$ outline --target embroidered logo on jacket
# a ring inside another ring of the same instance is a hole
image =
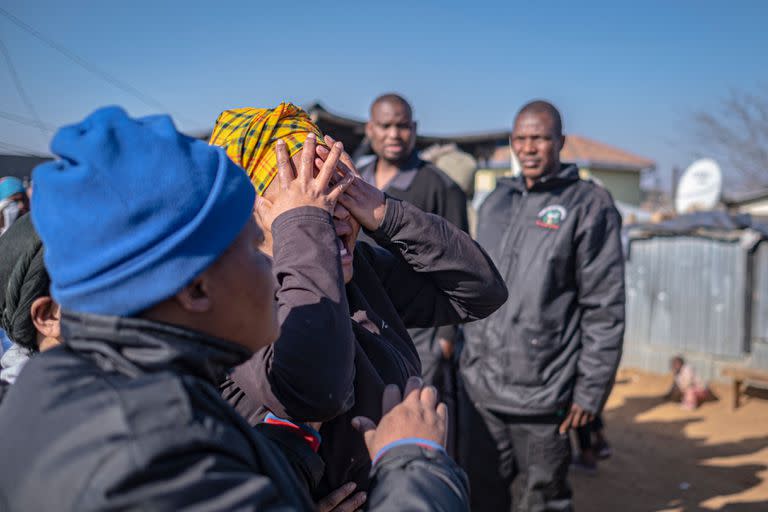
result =
[[[557,230],[566,218],[567,214],[567,210],[561,205],[551,205],[542,209],[538,214],[536,224],[537,226],[549,229]]]

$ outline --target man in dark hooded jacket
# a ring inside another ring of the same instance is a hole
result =
[[[462,461],[469,473],[472,487],[473,510],[510,510],[512,481],[520,474],[522,484],[516,510],[572,510],[571,493],[566,478],[570,460],[569,429],[587,424],[600,412],[611,389],[621,354],[624,325],[624,290],[623,257],[620,237],[621,219],[607,190],[589,181],[581,180],[576,165],[560,164],[559,154],[565,139],[559,112],[549,102],[535,101],[523,107],[516,117],[510,143],[522,167],[522,176],[501,181],[479,209],[478,241],[487,249],[510,289],[510,297],[506,304],[487,319],[465,327],[466,344],[460,365],[467,392],[477,408],[478,420],[465,425]]]
[[[41,165],[34,171],[35,197],[32,218],[42,240],[54,298],[61,305],[63,344],[32,358],[0,406],[0,510],[79,510],[130,509],[174,510],[314,510],[308,491],[322,473],[322,464],[315,452],[320,441],[313,426],[275,419],[254,429],[221,398],[217,386],[229,371],[279,336],[271,260],[258,249],[264,235],[252,217],[255,193],[246,175],[218,149],[179,133],[166,115],[135,119],[113,106],[95,112],[81,123],[61,129],[52,141],[52,151],[63,159]],[[396,406],[398,390],[389,389],[384,399],[387,411],[378,427],[367,418],[356,418],[374,461],[370,509],[465,509],[468,490],[464,478],[439,446],[445,430],[445,407],[436,404],[436,390],[409,381],[405,400]],[[315,179],[305,173],[294,179],[281,172],[281,182],[289,192],[271,206],[271,233],[279,247],[335,237],[330,213],[348,181],[328,189],[335,154]],[[290,261],[290,253],[277,253],[277,286],[290,276],[291,290],[301,292],[304,270]],[[339,265],[337,246],[333,243],[323,264]],[[286,229],[301,219],[310,219],[307,229]]]

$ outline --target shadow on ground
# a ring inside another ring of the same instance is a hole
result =
[[[576,508],[583,511],[614,510],[624,512],[678,510],[690,511],[705,510],[701,504],[712,498],[738,494],[761,483],[760,472],[768,469],[764,464],[737,464],[726,467],[713,465],[708,459],[734,457],[752,454],[768,447],[768,435],[750,438],[730,443],[706,444],[704,439],[690,438],[684,433],[687,425],[702,421],[693,411],[690,418],[665,421],[638,421],[638,416],[664,403],[662,397],[628,397],[622,406],[604,412],[608,433],[614,449],[614,456],[609,460],[601,462],[598,476],[589,476],[576,472],[571,472],[576,498]],[[718,510],[734,512],[768,511],[768,499],[757,502],[726,504]]]

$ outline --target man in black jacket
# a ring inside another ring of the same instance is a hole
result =
[[[258,249],[264,235],[252,216],[255,192],[245,173],[228,159],[224,151],[178,133],[167,116],[132,119],[116,106],[97,111],[79,124],[60,129],[52,143],[52,151],[63,158],[36,168],[33,222],[43,242],[53,297],[61,305],[63,344],[31,359],[0,408],[0,510],[79,510],[132,509],[173,510],[314,510],[308,491],[322,475],[322,463],[315,451],[320,440],[313,426],[274,418],[254,429],[220,397],[217,386],[230,370],[276,339],[279,333],[275,297],[276,282],[269,258]],[[436,391],[413,380],[405,387],[406,398],[399,405],[399,389],[386,390],[384,414],[378,427],[368,418],[354,418],[374,461],[369,501],[370,509],[463,509],[467,500],[464,478],[439,446],[445,433],[445,407],[436,403]],[[334,172],[337,150],[315,177],[304,168],[297,178],[284,164],[279,179],[287,193],[270,207],[272,236],[277,244],[319,243],[289,226],[310,215],[318,231],[334,232],[330,213],[351,179],[329,189],[328,182]],[[282,272],[291,275],[291,290],[302,293],[302,268],[282,260]]]
[[[510,510],[512,481],[520,473],[522,494],[516,504],[516,510],[572,510],[571,493],[566,478],[571,453],[567,434],[570,428],[586,425],[602,408],[612,386],[621,353],[624,324],[624,276],[620,235],[621,219],[608,192],[591,182],[580,180],[576,165],[560,164],[559,156],[564,140],[559,112],[549,102],[537,101],[524,106],[517,115],[511,137],[512,148],[522,166],[522,176],[500,180],[494,192],[484,202],[479,212],[478,241],[486,248],[506,281],[511,296],[505,305],[487,319],[465,327],[466,345],[461,364],[465,385],[481,420],[468,428],[463,462],[470,475],[473,510]],[[483,450],[490,446],[493,459]]]
[[[424,211],[444,218],[465,232],[469,232],[466,195],[450,177],[432,163],[422,160],[415,149],[417,123],[413,119],[412,106],[400,95],[389,93],[380,96],[374,100],[370,108],[370,118],[366,125],[366,136],[376,157],[359,170],[363,179],[392,197],[405,201]],[[456,368],[454,355],[459,332],[457,326],[413,327],[408,329],[421,361],[422,374],[426,381],[438,387],[454,418],[455,406],[455,386]],[[449,449],[453,446],[454,428],[449,439]],[[366,241],[372,241],[367,237],[362,237]]]
[[[376,157],[359,170],[363,179],[392,197],[405,201],[428,213],[438,215],[468,233],[467,202],[464,191],[441,170],[431,163],[420,159],[415,148],[417,123],[413,119],[412,107],[404,98],[396,94],[389,93],[376,98],[370,107],[370,118],[366,125],[366,136]],[[453,355],[457,332],[456,326],[445,326],[438,328],[410,328],[409,333],[422,361],[422,374],[427,381],[433,382],[438,373],[440,358],[450,361]]]

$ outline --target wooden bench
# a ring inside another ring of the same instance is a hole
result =
[[[768,372],[750,368],[728,367],[721,372],[724,376],[732,378],[733,384],[733,400],[732,405],[734,410],[740,406],[741,395],[743,391],[742,386],[745,381],[759,384],[761,387],[768,386]]]

